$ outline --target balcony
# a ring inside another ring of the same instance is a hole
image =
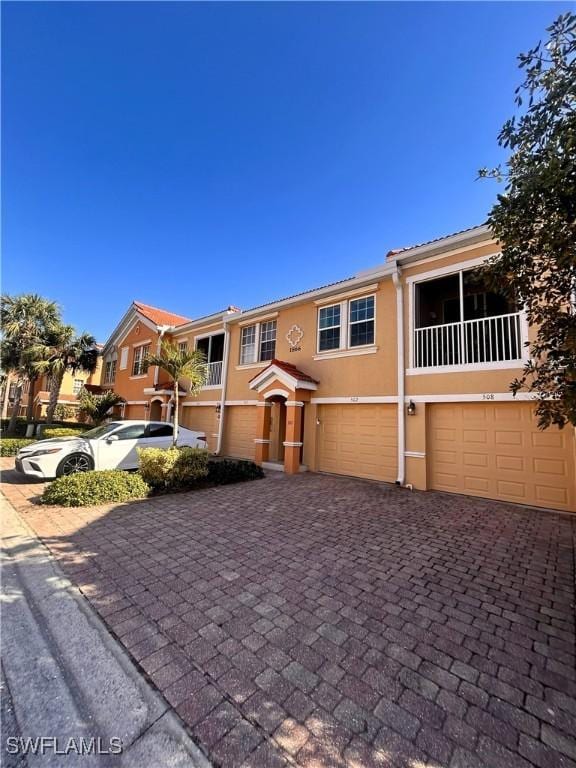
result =
[[[522,361],[523,344],[520,312],[491,317],[420,328],[414,330],[414,368],[420,368],[508,362]]]
[[[464,270],[437,278],[416,283],[414,287],[414,327],[412,343],[412,369],[438,369],[473,365],[477,366],[522,363],[525,346],[524,329],[521,314],[516,307],[500,294],[495,293],[483,284],[481,275],[472,270]]]
[[[220,386],[222,381],[222,360],[217,362],[213,362],[207,363],[208,374],[205,386]]]

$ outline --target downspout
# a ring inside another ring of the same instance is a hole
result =
[[[164,326],[156,326],[159,334],[157,342],[156,354],[159,355],[161,351],[162,340],[166,332],[172,328],[172,326],[166,325]],[[156,365],[154,375],[154,387],[156,387],[158,383],[159,375],[159,366]]]
[[[398,438],[398,473],[396,485],[405,486],[405,446],[406,442],[405,427],[405,382],[404,337],[404,298],[400,267],[397,265],[392,277],[396,289],[397,329],[397,390],[398,400],[397,404]]]
[[[224,346],[224,360],[222,374],[222,384],[220,406],[220,416],[218,428],[218,433],[216,451],[217,456],[221,454],[224,429],[225,415],[225,405],[227,386],[227,378],[229,358],[230,336],[230,332],[227,326],[227,318],[223,318],[225,335]]]

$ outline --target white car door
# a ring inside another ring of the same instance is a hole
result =
[[[153,422],[148,425],[148,430],[144,442],[147,447],[152,447],[166,449],[172,447],[173,431],[173,425],[169,423],[153,423]]]
[[[105,438],[99,440],[97,469],[128,469],[137,468],[139,463],[136,447],[142,447],[145,441],[147,425],[143,423],[130,425],[121,428]]]

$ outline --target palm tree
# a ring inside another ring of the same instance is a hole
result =
[[[34,370],[32,349],[39,344],[45,343],[50,329],[60,322],[60,312],[57,304],[36,294],[25,294],[17,296],[3,295],[0,300],[0,320],[2,327],[3,343],[8,343],[12,347],[13,368],[17,373],[20,385],[24,377],[29,378],[27,421],[32,422],[35,386],[38,375]],[[7,434],[13,434],[18,413],[22,387],[19,386]]]
[[[179,425],[179,387],[181,379],[188,381],[187,389],[190,394],[196,394],[205,383],[208,375],[208,370],[205,355],[197,350],[183,350],[173,343],[164,342],[161,347],[159,355],[149,355],[146,360],[147,365],[158,366],[170,376],[174,385],[174,408],[173,447],[177,445]]]
[[[96,426],[100,425],[109,415],[110,410],[115,406],[124,403],[125,399],[111,390],[106,391],[102,394],[93,394],[83,389],[78,397],[80,404],[80,412],[89,417]]]
[[[74,327],[70,325],[59,325],[51,330],[47,345],[38,345],[32,352],[40,359],[34,365],[35,371],[39,374],[50,374],[50,387],[49,402],[46,415],[46,423],[51,425],[63,381],[64,374],[68,371],[74,374],[78,371],[93,373],[96,368],[99,354],[95,337],[87,333],[83,333],[77,336]]]

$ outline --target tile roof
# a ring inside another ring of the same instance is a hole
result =
[[[133,304],[138,312],[140,313],[157,325],[172,325],[176,326],[190,322],[190,318],[185,317],[162,309],[150,306],[138,301],[134,301]]]
[[[265,371],[274,366],[279,368],[294,378],[300,381],[308,381],[316,384],[320,383],[308,374],[302,371],[292,364],[287,362],[276,359],[273,359],[268,366],[253,377],[250,381],[252,381],[262,375]]]
[[[394,249],[388,252],[387,258],[418,248],[438,242],[459,235],[476,230],[485,225],[486,224],[481,224],[470,227],[426,241],[399,248]]]

